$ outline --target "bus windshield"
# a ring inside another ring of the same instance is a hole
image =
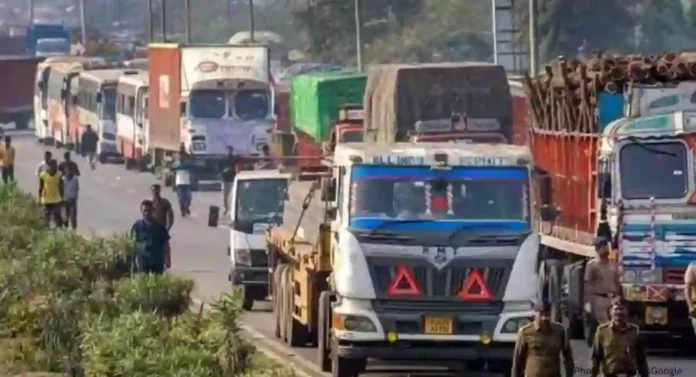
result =
[[[100,118],[106,120],[110,120],[115,121],[116,115],[116,86],[110,86],[102,88],[101,114]]]

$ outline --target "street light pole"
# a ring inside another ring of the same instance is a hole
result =
[[[80,13],[81,35],[81,41],[83,48],[87,48],[86,24],[85,11],[85,0],[80,0]]]
[[[250,25],[250,42],[255,42],[255,25],[254,4],[254,0],[249,0],[249,5]]]
[[[355,0],[354,6],[355,14],[355,25],[356,47],[356,57],[358,69],[359,73],[363,71],[363,47],[361,35],[362,28],[361,11],[361,0]]]
[[[30,25],[34,23],[34,15],[35,7],[34,0],[29,0],[29,23]]]
[[[148,0],[148,29],[149,41],[150,43],[154,43],[155,39],[154,16],[154,6],[153,1],[155,0]]]
[[[537,38],[538,25],[537,22],[537,4],[536,0],[529,0],[529,56],[530,62],[529,67],[531,76],[533,77],[537,75],[537,72],[539,56]]]
[[[166,0],[161,0],[161,28],[162,42],[166,42],[167,41],[166,34]]]
[[[192,37],[191,38],[192,33],[191,26],[192,28],[191,19],[191,1],[189,0],[185,0],[185,13],[186,21],[185,19],[186,35],[186,43],[191,45],[191,41]]]

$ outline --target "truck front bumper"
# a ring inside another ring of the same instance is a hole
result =
[[[385,341],[376,342],[360,341],[338,340],[338,347],[337,352],[340,357],[359,359],[374,359],[390,361],[408,360],[429,361],[444,361],[448,360],[461,361],[478,361],[485,360],[491,363],[498,362],[507,363],[513,359],[514,343],[508,342],[483,344],[479,342],[462,341],[458,342],[434,340],[398,340],[392,343]]]
[[[246,299],[247,298],[260,301],[266,299],[268,295],[268,280],[269,272],[268,267],[258,267],[234,266],[231,270],[229,277],[229,280],[234,286],[243,287]]]

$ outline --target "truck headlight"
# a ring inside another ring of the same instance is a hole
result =
[[[354,332],[376,332],[377,330],[375,325],[372,320],[367,317],[363,316],[355,315],[346,315],[334,314],[337,315],[344,330]]]
[[[245,265],[247,266],[251,264],[251,261],[250,250],[246,249],[235,249],[234,252],[234,260],[235,264],[240,265]]]
[[[525,326],[531,322],[531,318],[523,317],[521,318],[512,318],[507,320],[504,325],[501,332],[504,333],[517,333],[521,327]]]

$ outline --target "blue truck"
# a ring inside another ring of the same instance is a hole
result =
[[[35,23],[27,26],[26,41],[26,53],[31,56],[46,57],[68,55],[70,54],[70,33],[68,27],[63,24],[39,24]]]

